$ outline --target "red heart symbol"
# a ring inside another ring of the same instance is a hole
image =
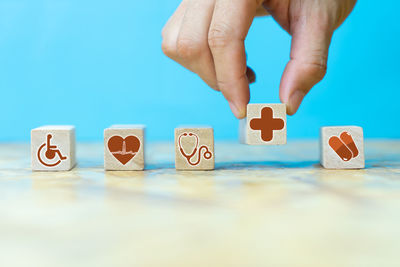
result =
[[[120,136],[113,136],[109,139],[108,144],[108,146],[109,150],[116,159],[124,165],[130,161],[135,156],[138,151],[140,147],[140,140],[135,136],[127,136],[125,139]]]

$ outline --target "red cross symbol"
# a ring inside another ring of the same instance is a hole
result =
[[[250,121],[250,128],[254,130],[260,130],[261,132],[261,139],[266,142],[271,141],[273,138],[273,131],[276,130],[280,130],[284,128],[284,120],[283,120],[279,118],[274,118],[273,116],[273,112],[272,108],[268,107],[264,107],[261,111],[261,118],[255,118]]]

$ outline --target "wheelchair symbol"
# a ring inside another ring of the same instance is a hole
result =
[[[62,160],[66,160],[67,158],[68,157],[62,155],[60,151],[57,147],[56,145],[51,145],[50,141],[53,135],[49,134],[48,133],[46,143],[42,144],[39,148],[37,154],[38,159],[40,163],[47,167],[54,167],[60,164]],[[58,159],[57,160],[56,155],[58,155]]]

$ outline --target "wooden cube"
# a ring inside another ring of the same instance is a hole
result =
[[[175,129],[175,166],[177,170],[213,170],[215,165],[214,140],[213,128],[209,127],[180,127]]]
[[[287,140],[286,113],[286,104],[247,104],[247,118],[240,120],[239,127],[239,138],[241,143],[252,145],[279,145],[286,144]]]
[[[67,171],[72,169],[76,165],[75,152],[75,126],[59,126],[45,126],[34,129],[31,132],[31,166],[33,171]]]
[[[321,165],[325,168],[330,169],[360,169],[365,167],[363,135],[363,130],[361,127],[353,126],[340,126],[336,127],[322,127],[320,131],[321,136],[320,139],[321,143],[320,148]]]
[[[136,170],[144,170],[144,144],[145,126],[141,125],[114,125],[104,130],[104,169],[107,170],[125,171]]]

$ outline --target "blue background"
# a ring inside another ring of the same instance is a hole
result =
[[[112,124],[127,123],[142,123],[148,126],[147,136],[151,140],[172,140],[174,127],[181,124],[208,124],[214,126],[216,139],[235,139],[237,135],[237,122],[220,94],[211,90],[195,75],[187,71],[164,56],[160,48],[162,27],[180,2],[176,0],[160,1],[115,0],[111,1],[53,0],[0,0],[0,141],[28,141],[31,128],[46,124],[72,124],[77,126],[78,141],[102,141],[103,129]],[[288,138],[316,138],[319,134],[319,127],[327,125],[358,125],[363,127],[366,137],[400,138],[400,129],[398,116],[400,95],[399,80],[399,49],[400,33],[397,20],[400,3],[395,1],[378,6],[376,1],[360,0],[349,18],[334,35],[329,57],[328,73],[325,79],[311,91],[296,115],[288,119]],[[258,82],[251,87],[252,103],[271,103],[279,101],[278,90],[281,74],[289,57],[290,37],[270,18],[255,19],[247,40],[248,63],[257,72]]]

